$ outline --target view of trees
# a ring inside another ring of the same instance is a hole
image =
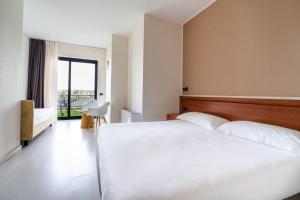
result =
[[[70,105],[71,103],[71,108],[70,113],[71,111],[71,116],[81,116],[81,114],[80,109],[82,105],[94,99],[94,91],[92,90],[72,90],[71,93],[71,98]],[[59,90],[58,93],[58,117],[67,117],[68,101],[68,90]]]

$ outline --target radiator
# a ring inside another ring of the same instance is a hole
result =
[[[126,109],[122,109],[121,112],[121,121],[122,123],[126,123],[141,122],[141,114],[139,113],[132,112]]]

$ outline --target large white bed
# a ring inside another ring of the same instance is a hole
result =
[[[100,128],[98,139],[98,168],[103,200],[242,200],[275,200],[284,199],[295,200],[300,198],[300,100],[238,98],[218,97],[202,97],[180,96],[180,115],[176,117],[181,120],[159,122],[151,122],[131,124],[114,124]]]
[[[126,124],[115,124],[101,128],[98,139],[99,149],[99,162],[102,197],[103,200],[195,200],[203,199],[230,200],[240,199],[247,200],[283,199],[300,192],[300,155],[292,153],[269,146],[240,138],[209,131],[195,124],[178,120],[173,121]]]

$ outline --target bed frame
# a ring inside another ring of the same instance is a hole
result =
[[[31,141],[32,140],[44,130],[48,127],[52,125],[57,119],[57,117],[53,115],[53,116],[46,121],[42,122],[38,124],[34,124],[34,114],[35,102],[32,100],[22,100],[21,103],[21,131],[20,129],[21,135],[21,142],[23,146],[27,146],[30,140]]]
[[[211,114],[225,118],[231,121],[244,120],[252,121],[276,125],[297,130],[300,131],[300,100],[268,99],[246,98],[235,98],[213,97],[180,96],[180,113],[187,112],[193,112],[193,111],[206,113]]]

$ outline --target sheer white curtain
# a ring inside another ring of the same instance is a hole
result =
[[[44,100],[45,108],[56,108],[57,104],[57,46],[55,42],[51,42],[47,41],[46,44],[46,50],[45,67],[45,71],[44,90]]]

